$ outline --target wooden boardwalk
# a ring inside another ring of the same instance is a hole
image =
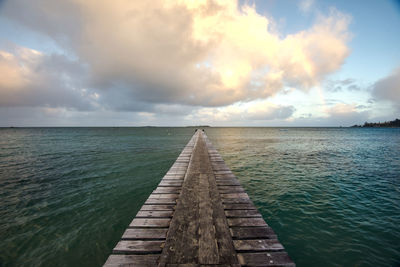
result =
[[[193,136],[173,165],[144,204],[123,235],[106,262],[104,266],[183,266],[187,267],[202,266],[295,266],[272,230],[263,219],[236,178],[226,165],[217,151],[212,145],[203,131],[198,130]]]

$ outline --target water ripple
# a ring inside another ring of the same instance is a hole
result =
[[[299,266],[395,266],[400,265],[400,198],[400,129],[379,129],[291,128],[286,131],[272,128],[211,128],[207,133],[210,138],[239,179],[266,220],[273,228],[291,256]]]

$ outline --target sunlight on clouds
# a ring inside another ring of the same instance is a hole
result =
[[[5,2],[4,9],[9,16],[17,18],[26,25],[50,36],[68,51],[73,51],[79,60],[89,67],[92,87],[99,89],[100,96],[103,92],[112,92],[133,103],[139,101],[147,103],[174,103],[217,107],[245,101],[268,98],[289,86],[306,91],[316,85],[327,75],[339,69],[349,53],[347,43],[349,39],[348,26],[351,18],[334,9],[328,15],[319,17],[311,28],[284,37],[271,29],[271,22],[269,18],[257,13],[255,7],[230,0],[201,1],[187,0],[174,1],[170,0],[139,1],[51,0],[39,0],[34,3],[22,0],[14,0]],[[22,8],[31,10],[22,17],[19,11]]]
[[[29,83],[29,77],[31,73],[30,69],[22,62],[31,61],[29,54],[29,50],[25,49],[24,53],[19,57],[5,51],[0,51],[0,88],[1,94],[8,93],[5,91],[12,91],[19,90],[27,84]],[[30,53],[33,54],[33,52]]]
[[[326,109],[327,113],[330,114],[345,114],[350,113],[357,112],[356,106],[358,105],[354,104],[349,104],[339,103],[332,107]]]
[[[246,123],[249,125],[277,120],[282,121],[286,120],[289,121],[296,108],[292,106],[277,105],[267,101],[257,101],[259,100],[245,103],[234,104],[223,107],[214,108],[210,107],[202,108],[193,111],[191,114],[187,115],[185,119],[189,121],[199,121],[205,123],[216,123],[219,125],[233,125]]]
[[[0,51],[0,107],[5,106],[9,107],[16,106],[45,107],[45,108],[62,107],[78,108],[84,110],[90,109],[94,103],[92,96],[99,95],[86,89],[80,87],[80,80],[76,73],[81,71],[80,66],[62,56],[49,56],[35,50],[15,45],[8,51]]]

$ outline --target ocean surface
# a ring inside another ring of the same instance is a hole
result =
[[[237,177],[268,223],[275,231],[289,254],[298,266],[400,266],[400,129],[332,128],[206,128],[206,133]],[[129,223],[189,140],[193,133],[193,128],[0,128],[0,266],[101,266]]]

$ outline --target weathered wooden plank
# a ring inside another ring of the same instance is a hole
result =
[[[145,228],[147,229],[136,228],[130,229],[132,228],[127,228],[122,237],[122,239],[129,239],[134,240],[132,239],[142,240],[146,240],[150,239],[151,240],[155,240],[159,239],[161,240],[166,238],[166,236],[168,229],[166,228],[158,229],[160,228]]]
[[[239,264],[205,264],[189,263],[185,263],[183,264],[168,264],[165,266],[170,267],[241,267],[241,265]]]
[[[136,218],[168,218],[172,217],[173,212],[172,210],[169,210],[165,211],[140,211],[136,214]]]
[[[188,164],[185,165],[187,166],[181,166],[172,168],[164,175],[174,175],[174,171],[175,172],[177,171],[186,173],[188,166]]]
[[[154,205],[159,204],[172,205],[176,204],[176,199],[163,199],[165,198],[160,199],[156,199],[148,198],[150,199],[146,200],[145,204],[148,205]]]
[[[240,186],[240,183],[238,181],[232,180],[225,181],[221,180],[218,180],[217,183],[217,185],[222,186],[236,185]]]
[[[160,253],[162,250],[162,246],[164,242],[165,241],[151,241],[131,240],[121,240],[121,242],[120,240],[114,249],[113,248],[113,253],[118,254],[149,254]]]
[[[222,203],[227,204],[248,204],[253,202],[248,198],[224,198],[223,200],[222,198]]]
[[[241,192],[245,192],[245,191],[242,186],[238,185],[240,186],[235,185],[231,186],[218,185],[218,189],[219,189],[221,193],[221,190],[241,190]]]
[[[218,255],[218,251],[217,242],[215,242],[216,236],[215,226],[214,226],[212,217],[213,213],[213,209],[212,204],[209,200],[210,196],[210,187],[208,178],[207,174],[200,174],[199,181],[199,244],[198,261],[202,264],[214,264],[219,262]]]
[[[164,181],[173,180],[182,180],[184,179],[184,175],[167,175],[169,176],[164,176],[162,180]]]
[[[237,239],[277,239],[277,237],[275,233],[272,228],[268,227],[232,227],[234,228],[230,228],[230,233],[231,231],[232,238]]]
[[[180,171],[176,170],[169,171],[164,175],[167,176],[181,176],[185,174],[187,169],[187,167],[185,167],[185,170],[178,170]],[[178,171],[179,173],[176,172]]]
[[[226,209],[225,214],[228,217],[226,218],[235,217],[239,217],[243,218],[250,217],[261,217],[261,214],[256,210],[227,210]]]
[[[259,226],[268,226],[264,220],[262,219],[264,218],[228,218],[228,224],[230,227],[245,226],[254,226],[252,227]]]
[[[263,252],[259,253],[239,253],[238,256],[239,261],[241,265],[246,266],[255,266],[259,267],[264,266],[277,266],[294,267],[295,265],[289,256],[286,252]]]
[[[154,205],[150,205],[144,204],[141,209],[141,211],[157,211],[170,210],[174,210],[175,205],[159,205],[161,204]]]
[[[229,170],[224,170],[218,171],[220,170],[216,170],[214,171],[215,175],[227,174],[231,174],[232,172]]]
[[[260,239],[258,240],[233,240],[234,244],[236,250],[240,252],[251,251],[249,252],[264,251],[280,251],[284,249],[277,239]]]
[[[173,171],[168,171],[166,175],[176,176],[177,175],[185,175],[186,171],[187,170],[182,171],[178,170],[171,170]]]
[[[251,203],[244,203],[246,204],[240,203],[226,203],[224,204],[223,205],[225,210],[229,210],[242,209],[256,209],[256,207]]]
[[[189,163],[190,160],[186,160],[178,159],[175,161],[178,163]]]
[[[135,218],[133,220],[129,226],[130,227],[168,227],[171,220],[172,219],[166,218],[151,219],[149,218]]]
[[[182,266],[188,267],[195,266],[273,266],[293,266],[292,262],[286,253],[281,253],[283,247],[276,238],[275,233],[265,222],[234,175],[202,131],[198,131],[192,138],[156,188],[139,211],[113,252],[120,255],[112,255],[107,262],[108,266]]]
[[[170,264],[186,263],[197,264],[237,264],[238,262],[222,205],[214,176],[212,175],[212,171],[203,137],[199,136],[188,169],[173,219],[172,219],[163,252],[160,258],[160,266],[171,266]],[[203,179],[208,176],[208,193],[207,190],[207,183]],[[215,238],[211,237],[215,234]]]
[[[183,182],[184,181],[176,180],[178,181],[174,181],[162,180],[159,184],[158,186],[161,187],[181,187]]]
[[[172,193],[179,194],[181,190],[181,188],[177,187],[157,187],[153,192],[152,194],[159,194]]]
[[[175,167],[181,168],[185,168],[186,171],[189,164],[187,163],[176,163],[170,168],[177,168]]]
[[[225,177],[227,178],[217,178],[216,181],[219,182],[237,182],[239,181],[235,178],[229,177]]]
[[[213,173],[212,175],[208,175],[210,187],[213,190],[210,190],[210,199],[212,203],[214,209],[213,213],[213,217],[215,225],[217,242],[219,250],[219,256],[220,258],[219,263],[229,263],[232,267],[239,263],[238,262],[234,248],[232,240],[229,236],[229,230],[227,226],[227,222],[226,217],[224,213],[223,207],[217,185],[214,173],[210,166],[207,167],[208,171]],[[203,141],[207,141],[207,137],[201,140]],[[209,164],[209,156],[207,160]]]
[[[148,267],[157,266],[157,260],[160,256],[157,254],[150,254],[148,255],[110,255],[105,264],[103,265],[106,267],[119,267],[123,266],[136,267]]]
[[[247,199],[250,197],[246,194],[248,193],[222,193],[221,196],[222,199],[226,199],[239,198],[247,198]]]
[[[151,194],[149,197],[149,199],[177,199],[179,195],[180,194],[176,194],[167,193],[163,194]]]
[[[218,179],[219,178],[225,177],[236,178],[236,176],[231,172],[226,172],[224,173],[214,173],[216,178]]]
[[[238,193],[245,192],[245,190],[240,186],[219,186],[218,189],[220,193],[220,194],[231,193]]]

